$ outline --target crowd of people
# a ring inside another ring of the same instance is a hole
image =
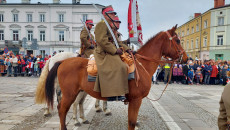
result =
[[[226,85],[229,81],[230,83],[230,61],[225,61],[219,60],[215,61],[211,59],[212,60],[205,60],[204,62],[200,60],[188,60],[187,64],[174,64],[172,70],[171,80],[169,81],[171,66],[170,64],[160,65],[159,66],[156,71],[152,79],[153,83],[158,84],[158,81],[162,81],[166,84],[167,82],[172,83],[185,84],[192,85],[194,84],[199,85],[203,84],[210,85],[216,85],[221,84]],[[9,54],[4,54],[0,55],[0,74],[3,76],[9,76],[7,77],[15,76],[13,77],[22,76],[39,76],[46,62],[51,56],[51,55],[46,55],[43,59],[41,55],[37,55],[36,58],[33,54],[24,56],[22,55],[15,55],[11,52],[7,53]],[[55,55],[55,51],[54,53],[53,55]]]
[[[230,82],[230,61],[226,61],[218,60],[216,61],[212,59],[210,60],[205,60],[204,62],[200,60],[188,60],[187,64],[174,64],[172,70],[171,80],[169,82],[170,83],[186,84],[191,85],[195,84],[198,85],[204,84],[207,85],[216,85],[220,84],[225,85],[229,82]],[[162,81],[166,84],[168,82],[170,75],[171,64],[166,64],[165,65],[159,66],[156,72],[153,77],[153,83],[158,84],[157,81]]]
[[[45,55],[45,59],[44,57],[43,59],[41,55],[37,55],[36,58],[33,54],[27,55],[15,55],[11,50],[9,53],[0,55],[0,72],[1,76],[9,76],[7,77],[15,76],[13,77],[22,76],[40,76],[42,69],[44,66],[46,62],[51,56]]]

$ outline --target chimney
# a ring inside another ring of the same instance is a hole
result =
[[[30,4],[30,1],[32,0],[23,0],[20,2]]]
[[[58,4],[60,3],[60,0],[53,0],[53,3]]]
[[[195,18],[201,15],[201,13],[195,13],[194,15],[194,19]]]
[[[214,8],[216,8],[220,7],[225,6],[225,0],[214,0]]]

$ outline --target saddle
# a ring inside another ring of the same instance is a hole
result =
[[[124,54],[120,56],[122,61],[127,65],[127,73],[129,74],[128,79],[129,80],[131,80],[135,78],[134,75],[135,68],[134,66],[134,62],[130,55],[126,52],[124,53],[122,53]],[[91,55],[89,59],[87,67],[88,77],[88,81],[90,82],[94,82],[96,81],[97,71],[98,73],[96,62],[93,55]]]

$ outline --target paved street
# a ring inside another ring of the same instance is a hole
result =
[[[171,84],[167,89],[162,98],[158,101],[153,102],[146,98],[144,99],[139,112],[138,120],[140,124],[139,129],[144,130],[150,130],[148,129],[159,130],[171,129],[180,130],[178,129],[187,130],[193,129],[196,130],[204,130],[217,129],[217,120],[220,97],[224,87],[220,86],[211,86],[199,85],[201,86],[193,85],[189,86],[187,85]],[[55,106],[51,117],[43,117],[44,105],[36,105],[34,102],[34,95],[38,78],[18,77],[17,78],[11,77],[0,77],[0,130],[29,130],[33,129],[44,130],[59,130],[59,119],[56,108]],[[74,126],[72,115],[72,107],[67,117],[67,121],[68,129],[81,130],[87,129],[92,130],[106,130],[111,129],[118,130],[123,130],[127,129],[127,106],[120,102],[109,102],[108,107],[112,112],[112,116],[105,116],[103,112],[97,114],[94,107],[95,99],[89,96],[87,96],[84,106],[86,118],[89,120],[90,124],[83,124],[79,127]],[[161,93],[166,84],[160,83],[160,85],[153,85],[150,93],[148,97],[154,99],[156,99]]]

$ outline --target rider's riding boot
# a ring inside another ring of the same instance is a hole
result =
[[[113,97],[107,97],[107,100],[110,101],[123,101],[127,98],[124,96],[115,96]]]

